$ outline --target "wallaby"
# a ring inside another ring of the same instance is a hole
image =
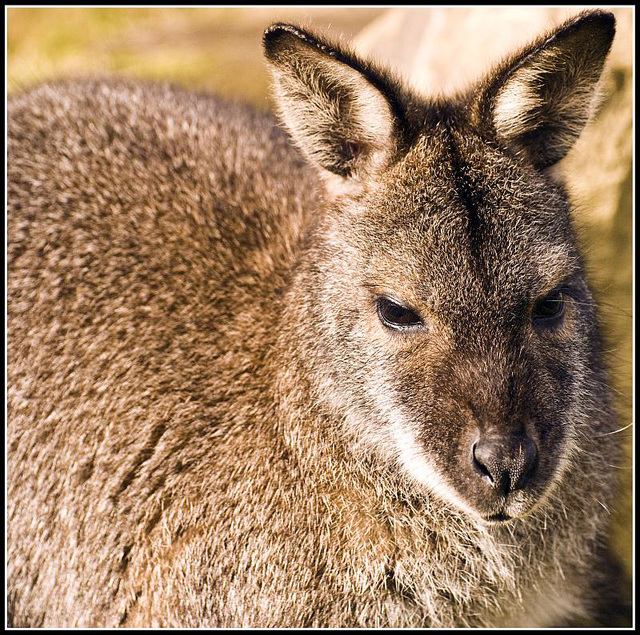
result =
[[[294,143],[268,114],[175,88],[122,80],[78,80],[44,85],[9,98],[8,177],[8,620],[13,626],[411,627],[558,626],[599,617],[615,594],[605,543],[618,443],[598,321],[574,233],[567,194],[553,166],[568,152],[589,118],[614,30],[614,15],[594,9],[580,14],[505,61],[466,92],[447,98],[423,99],[386,71],[295,25],[273,24],[263,36],[282,121]]]

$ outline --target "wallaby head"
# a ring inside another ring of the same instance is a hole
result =
[[[342,421],[342,431],[357,456],[376,456],[376,461],[403,473],[416,488],[425,488],[480,522],[499,522],[523,516],[546,501],[575,457],[583,451],[580,440],[594,404],[603,398],[596,316],[574,236],[567,197],[549,169],[568,153],[593,110],[597,84],[615,32],[612,14],[591,10],[569,21],[504,62],[469,91],[449,99],[421,100],[393,78],[344,49],[291,25],[277,24],[266,30],[264,42],[282,120],[302,152],[317,168],[334,198],[326,214],[319,216],[293,281],[284,336],[300,343],[295,358],[316,388],[318,400]]]

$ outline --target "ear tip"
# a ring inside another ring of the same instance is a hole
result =
[[[612,12],[599,9],[594,9],[585,11],[578,17],[586,21],[590,21],[601,24],[603,26],[615,29],[616,20],[615,16]]]
[[[271,25],[264,31],[263,38],[263,44],[265,53],[268,59],[273,60],[277,55],[281,51],[289,46],[293,45],[301,40],[308,41],[312,38],[304,30],[297,26],[292,24],[279,22]]]
[[[613,39],[616,31],[616,20],[615,16],[612,12],[598,9],[585,11],[577,16],[576,25],[585,26],[589,26],[598,32],[605,42],[609,45]]]
[[[282,23],[274,23],[265,30],[263,34],[263,45],[266,56],[271,59],[275,55],[284,36],[289,32],[293,25]]]
[[[286,23],[276,22],[267,27],[264,32],[264,39],[268,40],[279,37],[286,33],[292,33],[297,35],[301,30],[300,28],[292,24]]]

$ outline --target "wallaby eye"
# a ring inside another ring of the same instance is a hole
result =
[[[551,323],[557,320],[563,316],[565,306],[564,295],[561,291],[555,291],[538,300],[534,305],[532,313],[532,318],[534,322],[540,324]]]
[[[414,311],[396,303],[387,298],[381,297],[377,299],[377,309],[380,319],[385,326],[395,329],[407,329],[422,326],[423,322],[419,315]]]

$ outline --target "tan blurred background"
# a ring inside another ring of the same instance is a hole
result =
[[[356,49],[402,72],[416,88],[427,93],[452,90],[477,77],[503,54],[579,11],[579,7],[562,8],[510,7],[430,8],[251,8],[11,8],[7,10],[8,88],[10,94],[38,82],[63,76],[113,73],[175,82],[192,88],[209,90],[248,102],[264,110],[271,109],[267,73],[261,58],[261,33],[273,21],[293,21],[355,42]],[[592,282],[601,305],[622,428],[631,423],[632,235],[632,44],[633,18],[631,8],[616,9],[617,33],[604,76],[603,100],[599,113],[563,165],[574,204]],[[632,426],[619,433],[626,439],[627,453],[614,467],[624,484],[620,498],[612,506],[612,542],[630,577],[632,564],[631,502],[632,432]]]

